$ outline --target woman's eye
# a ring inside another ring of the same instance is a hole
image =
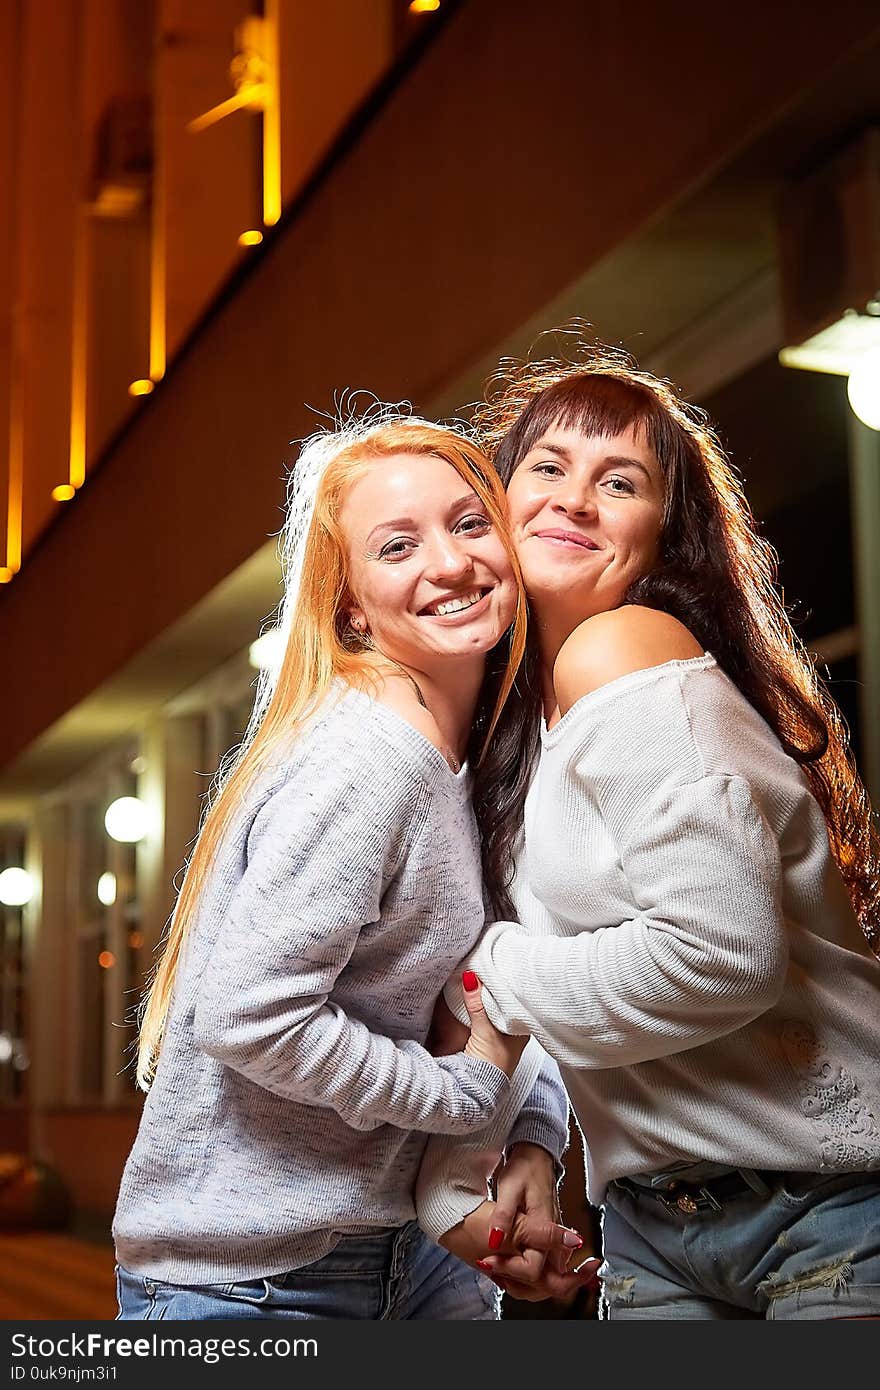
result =
[[[378,556],[383,559],[399,559],[403,558],[410,553],[413,542],[407,538],[397,538],[386,543],[381,549]]]
[[[609,490],[624,495],[632,495],[634,492],[634,488],[631,482],[626,478],[616,475],[614,475],[605,480],[609,486]]]
[[[535,464],[532,471],[536,472],[544,476],[551,477],[562,476],[563,470],[557,463],[549,461]]]
[[[483,515],[477,514],[472,514],[462,519],[458,524],[457,530],[462,530],[467,534],[481,534],[489,530],[492,524],[489,518]]]

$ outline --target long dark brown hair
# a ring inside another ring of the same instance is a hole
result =
[[[877,894],[880,887],[880,842],[867,795],[852,758],[845,723],[794,631],[776,587],[776,556],[758,533],[740,483],[704,413],[684,403],[670,384],[638,369],[628,354],[606,347],[581,346],[576,360],[506,361],[492,379],[485,403],[477,407],[472,424],[480,447],[493,460],[506,488],[516,467],[550,427],[576,428],[588,437],[610,437],[632,427],[642,432],[660,462],[666,494],[659,563],[631,586],[623,600],[668,612],[683,622],[775,732],[786,752],[801,765],[826,820],[831,848],[867,940],[875,951],[880,941]],[[538,647],[532,626],[523,663],[475,785],[475,802],[484,837],[488,882],[504,885],[492,905],[499,916],[513,915],[509,889],[525,799],[539,751],[542,696]]]

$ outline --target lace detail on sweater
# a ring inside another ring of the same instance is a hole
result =
[[[858,1083],[844,1067],[833,1060],[818,1041],[812,1028],[803,1022],[790,1020],[783,1025],[781,1039],[786,1058],[798,1075],[802,1111],[821,1127],[821,1169],[875,1168],[880,1165],[880,1135],[873,1114],[860,1096]]]

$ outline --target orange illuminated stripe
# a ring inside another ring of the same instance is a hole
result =
[[[233,96],[216,105],[187,123],[187,130],[192,133],[198,133],[218,123],[227,116],[239,110],[251,108],[260,109],[263,101],[263,84],[258,82],[243,83]]]
[[[263,142],[263,219],[266,226],[275,225],[280,219],[282,207],[281,172],[281,144],[278,53],[278,0],[265,0],[264,19],[265,53],[266,72],[262,122]]]
[[[165,376],[167,351],[166,330],[166,204],[165,169],[162,154],[162,140],[160,136],[156,138],[156,151],[153,182],[151,240],[150,297],[149,360],[149,376],[155,383]],[[162,112],[157,110],[155,128],[159,133]]]
[[[75,231],[74,262],[73,313],[69,471],[69,486],[77,490],[84,483],[86,466],[87,371],[88,325],[88,215],[82,207],[78,212]],[[65,497],[57,498],[58,488],[52,494],[58,500],[69,500]]]
[[[23,451],[22,417],[17,361],[13,370],[11,398],[9,445],[9,470],[7,528],[6,563],[0,570],[0,582],[8,583],[20,569],[22,554]]]
[[[434,12],[440,9],[440,0],[412,0],[409,6],[410,12],[416,14]]]

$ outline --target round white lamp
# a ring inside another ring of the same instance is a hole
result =
[[[18,867],[9,867],[0,874],[0,903],[6,906],[17,907],[26,905],[32,898],[34,891],[34,882],[32,877],[25,869]]]
[[[276,672],[280,667],[284,652],[285,643],[283,631],[278,628],[270,628],[254,641],[249,648],[249,663],[253,668],[261,670],[268,669]]]
[[[847,390],[850,406],[857,417],[871,429],[880,431],[880,348],[875,348],[864,354],[849,377]]]
[[[116,902],[117,888],[115,873],[107,871],[100,875],[97,885],[97,896],[103,906],[112,906]]]
[[[122,797],[115,800],[107,809],[104,820],[105,827],[111,838],[124,843],[136,843],[144,839],[148,833],[150,818],[148,808],[144,802],[135,797]]]

